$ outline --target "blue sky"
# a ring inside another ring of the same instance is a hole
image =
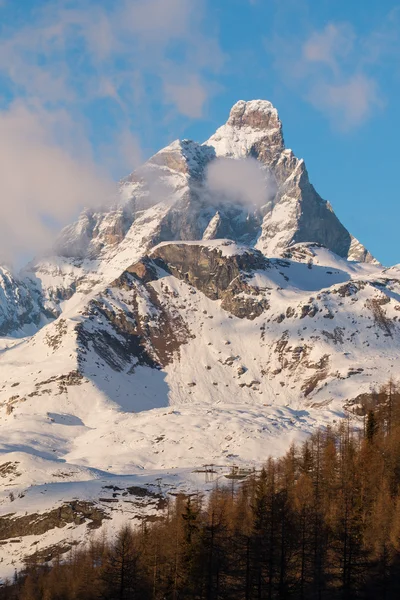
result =
[[[141,0],[87,1],[1,0],[0,7],[0,162],[4,166],[0,186],[0,236],[3,241],[0,251],[19,252],[39,251],[48,240],[49,232],[67,223],[90,197],[94,203],[110,195],[110,180],[123,176],[148,156],[179,136],[203,141],[226,120],[231,106],[239,99],[265,98],[273,102],[282,117],[286,144],[306,161],[310,177],[320,195],[329,200],[345,225],[384,264],[400,263],[398,161],[400,66],[400,4],[392,1],[290,0]]]

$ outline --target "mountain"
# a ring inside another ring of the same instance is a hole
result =
[[[127,518],[152,518],[164,505],[165,493],[209,488],[208,463],[221,479],[234,464],[257,468],[268,455],[281,455],[293,440],[303,439],[316,425],[335,422],[349,410],[357,412],[361,397],[389,379],[399,352],[400,270],[383,268],[338,220],[329,204],[320,198],[310,183],[304,163],[283,146],[282,128],[276,109],[267,101],[238,102],[232,109],[228,121],[204,145],[186,140],[173,143],[120,183],[119,198],[112,207],[83,212],[78,221],[62,230],[52,253],[30,263],[17,278],[4,268],[1,272],[0,337],[0,478],[0,576],[10,575],[25,555],[36,553],[44,560],[84,539],[90,529],[113,528]],[[218,186],[213,185],[211,173],[218,174]]]
[[[290,150],[285,149],[281,123],[276,109],[267,101],[240,101],[232,109],[227,123],[202,145],[189,140],[176,141],[156,154],[140,168],[121,182],[118,201],[110,208],[84,211],[77,222],[65,228],[55,244],[56,256],[49,256],[30,265],[24,275],[44,298],[43,304],[62,304],[77,292],[85,294],[98,285],[104,285],[157,243],[170,240],[193,240],[227,238],[256,247],[267,256],[278,256],[293,243],[308,242],[320,243],[340,256],[353,261],[374,262],[373,257],[345,228],[336,217],[329,203],[321,199],[310,183],[304,161],[297,159]],[[207,181],[208,168],[216,159],[256,159],[266,176],[265,202],[261,207],[251,203],[242,204],[233,193],[220,194],[211,191]]]

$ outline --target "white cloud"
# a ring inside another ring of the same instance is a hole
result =
[[[0,71],[8,77],[15,93],[34,98],[43,103],[56,102],[64,104],[91,100],[94,96],[108,94],[112,99],[129,106],[138,94],[135,73],[139,72],[157,80],[161,94],[148,99],[174,104],[179,113],[196,118],[201,116],[204,101],[191,111],[182,96],[185,85],[189,95],[196,85],[202,97],[207,98],[216,88],[201,83],[205,77],[217,71],[223,63],[223,56],[216,39],[210,32],[204,17],[204,0],[118,0],[107,8],[91,3],[82,3],[81,8],[70,8],[64,3],[47,4],[29,24],[0,40]],[[71,59],[71,52],[77,53],[77,59]]]
[[[9,259],[16,256],[43,250],[51,245],[54,237],[59,228],[67,223],[85,206],[96,206],[108,202],[115,192],[114,185],[98,171],[86,150],[85,139],[81,145],[79,131],[75,137],[72,130],[70,140],[61,130],[64,146],[60,146],[55,129],[75,130],[73,124],[64,112],[56,114],[34,109],[16,101],[7,111],[0,113],[0,161],[1,167],[0,190],[0,255]]]
[[[382,106],[382,101],[379,95],[376,82],[372,79],[362,74],[356,74],[347,80],[339,83],[333,84],[321,82],[312,87],[308,96],[309,101],[319,109],[328,112],[339,126],[343,129],[359,125],[369,117],[374,108]]]
[[[185,82],[178,83],[166,82],[164,88],[166,96],[166,99],[175,104],[181,114],[193,118],[200,118],[203,114],[203,108],[208,96],[207,87],[196,76],[192,76]]]
[[[303,57],[305,61],[320,63],[324,63],[330,67],[335,73],[339,68],[338,61],[343,58],[349,55],[353,48],[355,35],[353,29],[349,24],[343,23],[338,24],[330,23],[321,31],[316,31],[312,33],[303,45],[302,50]]]
[[[265,170],[256,159],[250,158],[241,159],[221,158],[217,158],[209,164],[207,171],[207,181],[208,187],[212,194],[217,194],[221,200],[228,199],[237,203],[259,208],[269,202],[276,192],[276,186],[268,171]]]
[[[138,34],[147,40],[151,40],[157,43],[179,37],[185,38],[188,33],[188,26],[191,19],[191,15],[196,7],[196,1],[190,0],[136,0],[134,2],[127,0],[123,8],[123,12],[124,24],[129,30]]]
[[[280,38],[274,44],[269,46],[275,56],[275,68],[288,86],[294,88],[317,109],[329,118],[333,126],[337,129],[347,130],[359,126],[385,103],[375,74],[367,69],[363,48],[366,42],[365,38],[360,38],[349,23],[328,23],[323,29],[312,31],[305,40]]]

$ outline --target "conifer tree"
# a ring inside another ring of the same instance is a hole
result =
[[[368,442],[372,443],[374,441],[378,428],[377,419],[376,421],[375,411],[371,409],[368,413],[367,417],[366,432],[366,437],[368,441]]]
[[[118,534],[115,542],[109,551],[104,567],[102,576],[105,586],[105,595],[108,600],[142,600],[144,591],[144,583],[139,565],[139,556],[135,544],[133,533],[129,527],[124,527]]]

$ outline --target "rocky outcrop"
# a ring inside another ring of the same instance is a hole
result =
[[[108,518],[103,510],[94,503],[76,500],[65,504],[53,510],[39,514],[36,513],[22,516],[15,516],[12,514],[0,518],[0,540],[4,540],[12,538],[17,538],[29,535],[41,535],[54,528],[62,528],[71,523],[78,525],[83,523],[87,523],[89,529],[95,529],[100,527],[104,519]]]
[[[269,307],[267,299],[259,296],[261,291],[249,285],[247,281],[247,276],[258,269],[265,269],[269,264],[267,259],[257,250],[238,247],[232,242],[227,241],[217,246],[211,246],[199,244],[167,244],[156,247],[152,253],[152,257],[161,266],[179,279],[188,283],[203,293],[212,300],[221,300],[221,307],[240,318],[246,318],[253,319]],[[237,248],[237,253],[229,254],[232,249]],[[228,256],[224,253],[228,250]]]
[[[158,246],[150,253],[154,260],[159,259],[174,276],[189,283],[201,291],[208,297],[214,300],[223,299],[227,290],[236,278],[241,278],[244,273],[265,268],[268,261],[260,252],[250,249],[229,255],[224,257],[224,250],[236,245],[228,241],[220,246],[210,246],[199,244],[184,244],[174,243]]]
[[[86,355],[93,351],[110,367],[117,372],[128,370],[132,374],[136,366],[145,366],[155,369],[161,369],[170,363],[179,351],[180,346],[190,339],[191,333],[178,314],[161,303],[156,291],[148,284],[157,277],[156,265],[146,258],[132,266],[113,282],[107,290],[89,303],[84,314],[85,319],[75,327],[79,349],[79,364],[83,371],[86,360]],[[122,303],[120,291],[124,291]]]

